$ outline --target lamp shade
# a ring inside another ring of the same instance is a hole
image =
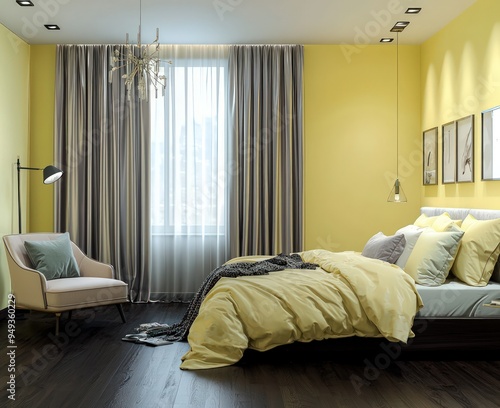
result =
[[[64,172],[54,166],[50,165],[43,169],[43,183],[46,184],[51,184],[55,182],[61,178]]]
[[[399,183],[399,179],[396,179],[393,187],[389,195],[387,200],[388,202],[401,203],[407,202],[407,199],[400,182]]]

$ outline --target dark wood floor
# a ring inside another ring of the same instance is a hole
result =
[[[500,355],[489,352],[475,360],[460,352],[452,359],[430,361],[412,358],[392,359],[390,350],[379,348],[378,353],[366,352],[361,348],[354,352],[319,352],[313,343],[270,353],[248,352],[239,364],[227,368],[199,371],[183,371],[179,369],[180,358],[188,349],[188,343],[177,343],[157,348],[120,341],[122,336],[133,331],[140,323],[155,322],[174,323],[182,317],[186,305],[178,304],[125,305],[128,322],[123,325],[115,307],[75,312],[71,321],[63,321],[60,337],[53,336],[53,316],[33,312],[24,320],[16,321],[15,401],[8,400],[7,385],[9,379],[7,354],[7,321],[0,321],[1,339],[0,407],[72,407],[115,407],[120,408],[137,407],[222,408],[245,407],[261,408],[266,407],[397,407],[470,407],[477,408],[500,407]]]

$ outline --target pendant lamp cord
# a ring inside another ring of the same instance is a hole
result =
[[[397,72],[397,87],[396,91],[397,97],[396,96],[397,106],[397,117],[396,122],[397,130],[396,128],[397,142],[397,150],[396,154],[397,162],[397,179],[399,179],[399,32],[396,32],[397,40],[396,64]]]

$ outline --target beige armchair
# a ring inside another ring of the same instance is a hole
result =
[[[10,274],[12,291],[16,300],[16,308],[25,309],[54,313],[56,317],[56,335],[59,335],[59,323],[62,312],[69,311],[71,316],[71,310],[107,305],[116,304],[123,322],[126,322],[121,303],[128,302],[128,284],[114,278],[114,266],[98,262],[88,257],[71,241],[73,253],[80,271],[80,277],[63,278],[47,280],[45,275],[34,269],[24,245],[25,241],[53,240],[63,235],[56,233],[32,233],[25,234],[8,235],[3,237]]]

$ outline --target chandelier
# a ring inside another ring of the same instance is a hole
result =
[[[136,81],[139,99],[144,100],[148,100],[149,88],[154,87],[156,98],[158,95],[159,88],[164,96],[166,85],[166,76],[160,73],[159,42],[159,28],[156,29],[156,39],[150,44],[144,46],[141,42],[142,8],[142,0],[140,0],[140,15],[139,28],[137,38],[137,46],[134,46],[129,43],[129,33],[126,34],[125,52],[118,48],[115,49],[111,60],[111,67],[109,78],[110,83],[113,78],[113,73],[121,68],[125,68],[126,73],[122,75],[122,79],[124,79],[127,91],[128,100],[131,100],[131,91]]]

